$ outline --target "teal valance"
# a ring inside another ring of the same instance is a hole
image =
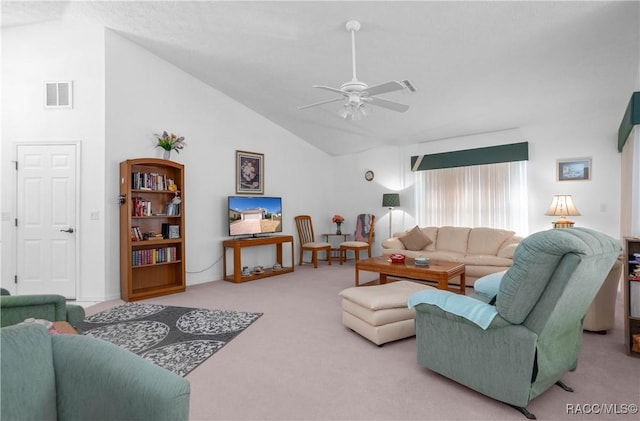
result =
[[[414,171],[477,165],[528,160],[528,142],[510,144],[440,153],[420,155],[411,157],[411,170]]]
[[[640,92],[634,92],[632,95],[619,128],[618,135],[618,151],[621,152],[628,137],[633,128],[634,125],[640,124]]]

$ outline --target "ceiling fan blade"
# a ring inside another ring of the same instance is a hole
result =
[[[327,90],[332,92],[342,94],[340,95],[348,96],[348,93],[340,89],[327,86],[319,85],[314,85],[311,87],[315,88]]]
[[[369,87],[364,91],[370,96],[372,96],[390,92],[401,90],[405,88],[403,84],[397,81],[392,81]]]
[[[408,110],[410,106],[385,99],[373,97],[366,100],[373,105],[389,109],[395,111],[400,112],[404,112]]]
[[[336,99],[332,99],[319,102],[303,106],[298,107],[298,109],[304,109],[316,106],[334,102],[338,101],[342,101],[345,99],[343,98],[334,98]]]

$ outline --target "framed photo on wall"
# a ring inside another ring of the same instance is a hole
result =
[[[236,153],[236,193],[241,194],[264,194],[264,154],[237,150]]]
[[[557,181],[568,181],[591,180],[591,158],[579,158],[580,159],[557,160]]]

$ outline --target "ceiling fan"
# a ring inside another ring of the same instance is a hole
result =
[[[355,120],[361,120],[367,115],[368,109],[367,104],[369,104],[399,112],[404,112],[408,110],[410,106],[389,100],[374,96],[377,95],[407,89],[411,92],[415,92],[415,88],[409,80],[399,81],[391,81],[373,86],[369,86],[365,83],[358,80],[356,74],[355,33],[359,30],[361,26],[359,22],[355,20],[350,20],[345,24],[347,31],[351,33],[352,55],[352,65],[353,71],[352,80],[343,84],[338,88],[320,85],[313,85],[313,87],[336,93],[342,95],[340,97],[311,104],[299,107],[299,109],[304,109],[333,102],[341,101],[346,98],[346,102],[339,112],[340,116],[346,119]]]

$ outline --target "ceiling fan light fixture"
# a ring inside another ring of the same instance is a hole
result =
[[[305,109],[341,100],[346,98],[347,102],[343,107],[339,109],[338,113],[344,120],[361,120],[365,118],[369,109],[369,104],[373,106],[380,107],[399,112],[404,112],[408,110],[410,106],[390,100],[378,97],[376,96],[387,93],[397,91],[407,90],[411,92],[415,92],[415,88],[409,80],[399,81],[395,80],[371,86],[358,80],[356,74],[356,62],[355,33],[360,30],[360,22],[353,20],[346,22],[346,30],[351,33],[352,71],[352,79],[348,82],[344,83],[338,88],[321,85],[313,85],[313,87],[332,92],[342,96],[335,99],[326,100],[299,107],[299,109]]]
[[[359,121],[364,119],[368,114],[369,109],[365,105],[364,103],[348,103],[341,107],[338,113],[342,118],[346,120]]]

